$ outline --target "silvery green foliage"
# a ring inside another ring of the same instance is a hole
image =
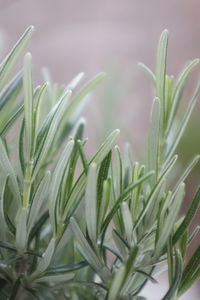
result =
[[[34,87],[32,77],[32,60],[30,52],[25,55],[22,71],[9,81],[10,74],[33,32],[33,27],[29,27],[2,63],[0,67],[0,186],[1,190],[0,207],[0,291],[1,299],[127,299],[143,300],[142,290],[148,281],[157,283],[156,279],[161,272],[168,270],[169,288],[162,300],[178,299],[200,276],[200,245],[195,251],[189,262],[185,262],[188,246],[199,231],[199,226],[189,235],[189,226],[199,206],[200,198],[200,189],[198,189],[185,216],[179,217],[180,210],[185,196],[185,179],[199,159],[198,155],[180,175],[177,181],[171,180],[178,158],[175,152],[193,109],[199,93],[199,83],[178,124],[176,117],[188,77],[199,60],[190,61],[177,79],[166,74],[168,32],[164,30],[159,41],[155,73],[143,64],[140,64],[152,78],[155,94],[152,109],[145,165],[133,161],[130,149],[124,155],[115,144],[120,130],[115,130],[108,136],[92,158],[88,158],[84,148],[87,141],[84,137],[84,120],[77,118],[89,92],[104,79],[105,75],[101,73],[78,90],[78,86],[83,76],[82,72],[65,87],[56,85],[49,80],[41,86]],[[8,142],[8,133],[14,130],[16,137],[10,146]],[[20,128],[19,132],[15,126],[17,121]]]

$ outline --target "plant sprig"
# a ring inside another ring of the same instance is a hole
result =
[[[146,283],[150,281],[157,283],[156,276],[167,269],[169,281],[169,289],[162,299],[176,300],[191,287],[200,276],[199,245],[187,265],[185,259],[189,244],[199,231],[199,226],[189,235],[190,225],[199,207],[200,199],[200,190],[198,189],[185,216],[179,217],[185,193],[185,179],[199,160],[199,156],[195,157],[175,182],[170,180],[176,167],[178,158],[175,151],[187,125],[199,94],[200,86],[199,82],[181,118],[177,118],[186,84],[190,74],[199,62],[198,58],[189,62],[176,81],[173,76],[167,75],[167,62],[168,30],[162,32],[158,45],[155,73],[144,65],[140,64],[152,78],[155,95],[152,108],[148,141],[146,150],[147,158],[145,164],[133,161],[116,146],[119,130],[115,130],[107,137],[94,155],[90,159],[85,151],[87,141],[84,137],[85,122],[80,116],[80,109],[84,106],[86,97],[105,77],[105,73],[100,73],[78,90],[78,86],[83,78],[83,73],[78,74],[66,87],[53,84],[47,71],[43,72],[46,82],[40,86],[34,87],[32,76],[32,59],[30,53],[26,54],[22,71],[7,83],[9,76],[32,34],[33,29],[31,25],[1,64],[0,73],[0,183],[1,192],[0,205],[0,293],[4,299],[105,299],[109,300],[122,299],[145,299],[141,295]],[[12,129],[18,137],[18,145],[14,140],[12,146],[19,150],[12,155],[8,141],[8,134]],[[19,118],[19,126],[14,126]],[[163,268],[158,267],[162,261]]]

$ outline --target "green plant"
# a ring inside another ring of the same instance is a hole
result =
[[[196,156],[175,183],[172,179],[177,157],[174,153],[183,133],[197,99],[200,87],[199,83],[181,119],[176,125],[176,116],[189,74],[199,61],[195,60],[187,65],[176,81],[170,76],[166,75],[166,65],[168,32],[164,30],[159,41],[155,74],[145,66],[141,64],[151,76],[155,91],[145,165],[132,161],[131,150],[122,155],[118,146],[114,146],[120,130],[113,131],[90,160],[85,153],[84,146],[87,141],[83,135],[85,125],[83,120],[78,120],[79,113],[86,96],[105,76],[103,73],[98,75],[77,92],[77,87],[84,74],[79,74],[66,88],[48,83],[33,89],[31,55],[26,53],[22,72],[8,82],[11,72],[34,30],[30,27],[2,63],[0,70],[0,129],[1,133],[0,148],[0,183],[1,191],[0,214],[0,299],[108,299],[144,299],[140,294],[147,281],[156,282],[155,277],[168,269],[169,289],[162,299],[177,299],[200,277],[200,245],[196,250],[188,263],[185,262],[188,246],[199,231],[199,226],[189,235],[189,227],[200,201],[200,189],[198,189],[185,217],[178,217],[185,193],[184,180],[200,158]],[[7,142],[10,131],[15,133],[12,143]],[[12,127],[18,119],[20,130]]]

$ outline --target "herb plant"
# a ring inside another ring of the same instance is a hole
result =
[[[77,88],[83,77],[82,72],[65,87],[46,82],[41,86],[33,87],[31,55],[27,53],[24,58],[23,69],[14,78],[10,79],[14,67],[32,34],[34,28],[30,26],[1,64],[0,69],[0,185],[1,193],[0,210],[0,299],[73,299],[105,299],[109,300],[122,299],[146,299],[141,296],[143,288],[148,281],[156,282],[156,278],[164,271],[168,272],[169,289],[162,299],[176,300],[187,291],[200,276],[200,245],[187,263],[186,258],[188,247],[199,231],[198,225],[191,233],[189,227],[200,203],[200,189],[197,190],[185,216],[179,216],[185,193],[185,179],[199,159],[197,155],[175,181],[173,176],[178,158],[175,153],[196,102],[200,87],[199,82],[178,123],[176,116],[180,106],[182,96],[190,73],[198,63],[198,59],[189,62],[176,80],[166,74],[168,31],[164,31],[159,40],[156,63],[155,74],[143,64],[139,64],[150,74],[155,92],[155,98],[153,102],[145,164],[133,161],[130,146],[124,154],[116,144],[119,130],[115,130],[108,136],[92,158],[88,158],[84,148],[87,141],[84,137],[85,122],[79,116],[87,95],[106,76],[102,73],[96,76],[79,90]]]

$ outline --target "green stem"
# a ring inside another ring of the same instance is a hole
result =
[[[30,160],[28,164],[27,165],[25,173],[24,183],[23,194],[23,208],[27,208],[29,207],[30,197],[31,190],[32,178],[33,164],[33,160]]]

